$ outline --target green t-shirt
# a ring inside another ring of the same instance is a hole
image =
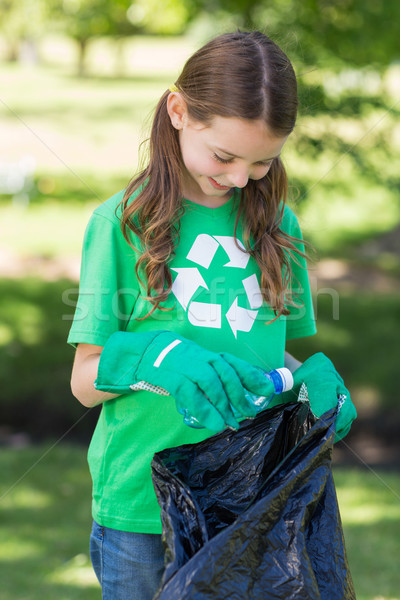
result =
[[[294,288],[302,305],[291,309],[290,316],[277,318],[261,296],[259,270],[255,261],[235,244],[233,235],[239,193],[235,193],[225,205],[213,209],[185,200],[185,212],[180,221],[179,243],[170,264],[174,281],[172,290],[162,308],[170,310],[157,310],[141,321],[152,306],[143,297],[146,293],[135,276],[136,253],[125,240],[121,231],[117,207],[124,195],[121,191],[97,208],[90,219],[84,238],[79,298],[68,340],[70,344],[87,343],[103,346],[111,334],[117,331],[171,330],[215,352],[227,351],[267,370],[284,366],[285,340],[314,334],[316,329],[306,268],[293,263]],[[185,425],[176,410],[174,399],[144,391],[138,391],[104,402],[90,446],[88,458],[93,482],[93,517],[101,525],[124,531],[151,533],[161,533],[160,511],[152,485],[150,464],[154,453],[168,447],[198,442],[213,434],[207,429],[195,430]],[[286,206],[281,228],[300,239],[300,228],[292,211]],[[239,243],[241,230],[239,225],[237,232]]]

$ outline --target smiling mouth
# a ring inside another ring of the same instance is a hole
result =
[[[227,190],[231,189],[231,186],[225,186],[220,184],[211,177],[208,178],[211,184],[215,189],[227,191]]]

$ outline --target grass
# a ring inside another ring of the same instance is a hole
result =
[[[344,530],[348,557],[358,600],[400,600],[400,575],[397,558],[400,550],[400,476],[394,473],[365,471],[357,469],[346,470],[335,468],[334,474]]]
[[[2,582],[2,600],[50,600],[56,598],[60,600],[94,600],[100,597],[99,589],[92,571],[88,554],[88,538],[90,530],[90,482],[83,450],[66,445],[50,450],[51,445],[17,450],[2,449],[0,456],[2,477],[0,506],[2,527],[2,541],[0,553],[0,578]]]
[[[69,58],[66,64],[54,62],[54,48],[43,43],[45,65],[30,68],[9,64],[1,64],[0,120],[3,133],[0,143],[0,154],[7,157],[8,161],[19,160],[22,155],[29,155],[35,159],[38,172],[46,175],[54,172],[59,175],[70,174],[80,177],[91,173],[101,178],[103,174],[123,174],[129,179],[136,168],[139,142],[145,134],[148,117],[161,95],[176,78],[179,67],[183,65],[189,53],[190,42],[183,39],[170,40],[163,44],[153,38],[144,38],[135,44],[134,57],[130,51],[128,43],[126,52],[129,65],[122,76],[103,72],[102,51],[96,58],[92,48],[89,53],[90,77],[82,78],[76,76],[70,50],[66,47],[62,50]],[[111,54],[114,50],[109,46],[104,52]]]
[[[3,448],[0,452],[0,470],[2,474],[0,486],[0,516],[2,527],[2,541],[0,549],[0,579],[2,583],[2,600],[79,600],[93,600],[101,598],[99,588],[91,568],[88,553],[88,542],[91,521],[90,510],[90,479],[83,447],[66,444],[54,445],[49,442],[38,446],[15,449]],[[359,600],[399,600],[400,576],[396,558],[400,552],[400,476],[393,473],[368,471],[354,468],[350,470],[334,467],[334,474],[346,541],[349,563]]]
[[[67,279],[58,278],[54,281],[46,281],[39,277],[0,279],[0,293],[2,300],[0,311],[0,378],[2,382],[1,398],[2,408],[2,424],[27,433],[39,439],[48,436],[50,431],[55,435],[61,435],[73,425],[76,437],[87,439],[93,428],[97,410],[87,412],[72,396],[69,384],[74,351],[66,342],[74,307],[66,304],[63,299],[66,292],[72,290],[69,303],[76,299],[77,283]]]
[[[99,177],[95,178],[89,174],[81,174],[80,179],[69,173],[61,175],[50,174],[37,176],[37,188],[32,192],[29,204],[20,203],[17,199],[4,198],[0,203],[0,215],[2,226],[2,247],[16,254],[24,256],[43,256],[57,258],[72,256],[79,257],[85,228],[92,211],[102,202],[125,186],[129,177],[116,175],[103,178]]]
[[[400,317],[400,307],[397,293],[377,294],[366,291],[360,293],[339,291],[332,297],[333,288],[329,294],[315,295],[317,324],[318,332],[316,336],[302,340],[294,340],[288,343],[289,352],[303,360],[313,353],[323,350],[331,359],[352,392],[352,397],[358,408],[363,408],[367,395],[374,398],[374,408],[385,407],[398,407],[397,398],[398,340],[395,334]],[[385,348],[385,352],[378,352],[377,348]]]

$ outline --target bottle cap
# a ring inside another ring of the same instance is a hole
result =
[[[285,367],[275,369],[269,372],[269,374],[273,382],[275,389],[276,394],[280,394],[293,388],[294,382],[293,377],[291,371]]]

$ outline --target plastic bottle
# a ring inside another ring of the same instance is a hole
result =
[[[258,396],[245,389],[245,397],[249,404],[254,405],[257,409],[257,414],[266,409],[274,397],[276,395],[292,389],[294,383],[292,374],[290,370],[284,367],[282,368],[274,369],[268,372],[263,372],[264,376],[272,382],[276,391],[269,396]],[[195,417],[189,414],[188,410],[182,411],[184,423],[190,427],[199,429],[204,428]],[[237,418],[243,416],[234,409],[233,410],[234,416]]]
[[[275,390],[274,393],[267,397],[254,394],[245,389],[245,397],[248,402],[257,407],[257,414],[266,409],[275,395],[279,394],[292,389],[294,383],[291,371],[284,367],[282,368],[274,369],[268,372],[263,371],[264,376],[272,382]],[[149,391],[161,395],[170,396],[169,392],[161,387],[155,386],[144,381],[141,381],[130,386],[133,391],[140,390]],[[191,415],[187,409],[183,409],[181,412],[185,424],[193,428],[199,429],[204,428],[196,418]],[[239,418],[243,416],[234,409],[233,409],[234,417]]]

